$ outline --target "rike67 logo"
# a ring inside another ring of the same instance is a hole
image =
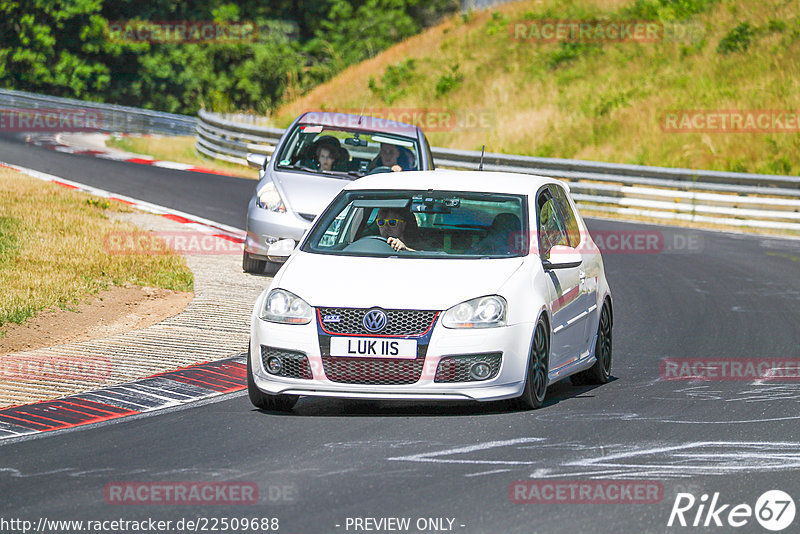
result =
[[[789,494],[780,490],[770,490],[762,494],[756,501],[754,506],[744,503],[734,505],[721,501],[719,492],[715,492],[710,498],[708,494],[702,494],[698,500],[692,493],[678,493],[675,498],[667,526],[698,527],[721,527],[726,526],[736,528],[751,525],[746,531],[752,532],[753,518],[762,527],[770,531],[782,531],[793,524],[796,511],[795,502]]]

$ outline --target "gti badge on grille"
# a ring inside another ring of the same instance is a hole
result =
[[[372,309],[365,314],[363,321],[363,325],[366,330],[370,332],[378,332],[384,329],[387,324],[387,315],[383,310],[377,309]]]

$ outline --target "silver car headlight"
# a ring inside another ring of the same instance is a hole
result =
[[[444,314],[442,320],[442,325],[447,328],[492,328],[506,325],[506,317],[507,303],[503,297],[495,295],[476,298],[461,303],[447,310]]]
[[[274,183],[270,181],[261,188],[257,193],[256,203],[258,207],[272,211],[284,213],[286,209],[285,205]]]
[[[308,324],[313,318],[313,310],[303,299],[288,291],[280,289],[273,289],[267,296],[264,302],[264,305],[259,316],[262,320],[279,323],[288,324]]]

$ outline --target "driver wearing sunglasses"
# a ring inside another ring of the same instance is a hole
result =
[[[386,238],[388,244],[396,251],[404,250],[411,251],[416,250],[409,247],[406,243],[417,239],[419,231],[415,217],[410,211],[388,208],[381,208],[378,212],[376,220],[381,236]]]

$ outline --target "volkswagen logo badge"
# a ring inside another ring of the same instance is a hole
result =
[[[388,320],[386,313],[380,309],[372,309],[365,314],[363,321],[363,325],[366,330],[374,333],[379,332],[386,327]]]

